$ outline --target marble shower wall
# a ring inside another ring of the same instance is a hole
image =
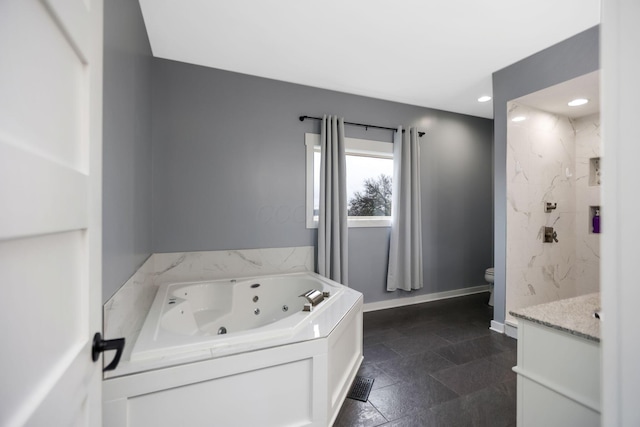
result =
[[[576,260],[575,272],[577,296],[599,291],[600,255],[600,234],[593,234],[592,230],[590,206],[601,206],[600,186],[590,183],[590,173],[589,166],[591,158],[600,158],[601,152],[600,121],[600,114],[595,114],[575,120],[574,124],[576,135]]]
[[[568,118],[537,110],[511,101],[508,105],[507,150],[507,212],[506,273],[506,303],[507,321],[515,322],[514,318],[508,314],[510,310],[569,297],[576,295],[576,168],[575,129]],[[557,232],[559,243],[543,243],[544,226],[552,226]],[[545,202],[557,203],[557,208],[550,213],[544,213]],[[526,120],[519,122],[511,121],[515,116],[525,116]]]

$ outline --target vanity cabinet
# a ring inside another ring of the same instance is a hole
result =
[[[513,368],[517,375],[517,427],[572,427],[600,427],[600,347],[599,340],[573,334],[569,331],[561,330],[519,317],[518,322],[518,353],[517,366]]]

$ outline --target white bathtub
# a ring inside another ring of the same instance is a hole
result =
[[[208,349],[214,356],[227,353],[235,347],[244,350],[248,343],[253,350],[279,344],[284,339],[291,338],[305,328],[313,328],[313,319],[334,323],[335,319],[326,319],[319,315],[340,298],[346,288],[318,275],[307,273],[257,277],[245,279],[230,279],[192,283],[165,284],[160,287],[131,354],[131,361],[139,361]],[[329,296],[312,308],[310,312],[303,311],[304,305],[309,301],[300,295],[310,290],[326,292]],[[309,338],[309,334],[300,334],[300,341]]]
[[[104,426],[139,426],[210,425],[241,426],[246,425],[279,426],[285,425],[326,426],[333,422],[362,360],[362,297],[360,293],[313,273],[296,273],[284,275],[161,285],[121,376],[106,379],[103,384]],[[307,299],[299,296],[312,289],[330,294],[309,311],[302,311]],[[199,360],[189,358],[199,354]]]

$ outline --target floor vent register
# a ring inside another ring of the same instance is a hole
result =
[[[361,401],[363,402],[367,402],[368,398],[374,382],[374,378],[368,378],[360,376],[356,376],[347,397],[348,398]]]

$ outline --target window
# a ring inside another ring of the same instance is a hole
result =
[[[347,183],[348,227],[378,227],[391,225],[391,187],[393,172],[393,144],[384,142],[350,138],[345,138]],[[318,224],[320,167],[320,135],[307,133],[305,136],[307,168],[307,195],[306,206],[307,228],[316,228]]]

